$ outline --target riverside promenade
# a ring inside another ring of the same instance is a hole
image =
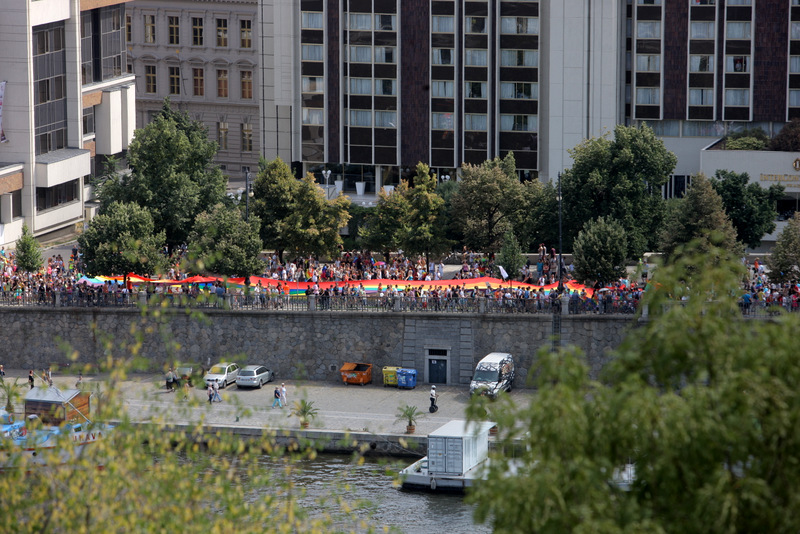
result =
[[[282,383],[281,377],[259,389],[239,389],[234,385],[219,391],[224,401],[208,404],[205,387],[190,388],[189,401],[185,401],[182,388],[173,393],[166,391],[163,375],[133,373],[120,385],[125,407],[132,421],[139,423],[167,423],[179,430],[202,423],[208,433],[224,432],[257,438],[266,429],[285,441],[303,438],[315,440],[327,451],[348,452],[360,447],[368,448],[376,454],[424,455],[428,434],[451,420],[464,418],[469,396],[467,385],[437,385],[439,411],[433,414],[428,413],[430,384],[420,384],[414,390],[383,386],[381,372],[374,372],[373,383],[365,386],[345,385],[340,382],[285,381],[289,406],[271,409],[274,387]],[[300,429],[299,419],[291,414],[292,404],[299,399],[311,400],[319,412],[307,430]],[[417,422],[415,435],[406,435],[406,422],[396,420],[397,408],[406,404],[417,406],[425,414]],[[53,372],[54,385],[63,389],[74,388],[78,376]],[[515,390],[511,394],[519,405],[527,403],[535,394],[531,389]],[[27,390],[27,371],[7,370],[7,379],[19,376],[23,396]],[[104,376],[83,376],[84,387],[93,388],[93,383],[103,383]],[[23,407],[19,401],[16,411],[22,411]],[[36,386],[43,384],[37,375]]]

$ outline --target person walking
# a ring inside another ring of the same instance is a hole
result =
[[[438,410],[437,401],[438,395],[436,391],[436,386],[432,385],[430,393],[430,400],[431,404],[429,410],[430,413],[434,413]]]
[[[219,393],[219,382],[220,381],[216,380],[213,383],[213,401],[222,402],[222,399]]]
[[[77,381],[75,385],[75,389],[81,389],[81,387],[83,384],[83,382],[82,373],[80,373]]]
[[[214,390],[211,382],[209,382],[207,386],[207,389],[208,401],[210,405],[213,401],[214,395]]]
[[[281,393],[280,398],[282,405],[285,406],[287,405],[287,397],[286,395],[287,391],[284,383],[281,384],[280,393]]]
[[[188,380],[185,380],[182,387],[184,393],[183,400],[187,400],[189,399],[189,395],[190,389]]]
[[[167,392],[173,392],[175,391],[174,386],[174,377],[173,370],[174,369],[170,368],[166,376],[166,386]]]
[[[30,388],[31,389],[35,388],[34,387],[34,375],[33,370],[31,370],[29,371],[28,380]]]
[[[282,408],[283,407],[281,401],[281,391],[280,387],[276,387],[273,394],[274,398],[272,405],[273,410],[277,404],[278,408]]]
[[[6,374],[4,370],[4,367],[1,363],[0,366],[0,379],[5,379],[3,378],[7,375]]]

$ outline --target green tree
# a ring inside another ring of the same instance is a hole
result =
[[[774,248],[772,254],[767,257],[766,262],[769,269],[769,279],[777,283],[796,282],[800,279],[800,212],[795,212],[794,216],[789,220],[786,226],[778,237]]]
[[[760,139],[753,137],[742,137],[734,139],[730,139],[725,142],[725,150],[763,150],[767,147],[767,143]]]
[[[41,252],[41,246],[29,230],[27,224],[23,224],[22,233],[16,244],[16,249],[15,256],[18,269],[24,272],[35,273],[39,271],[42,267],[43,262]]]
[[[457,223],[453,203],[453,199],[459,188],[460,183],[456,176],[452,176],[450,180],[438,184],[436,190],[437,194],[444,200],[444,206],[445,236],[453,245],[464,243],[464,236],[459,224]]]
[[[611,217],[599,217],[586,224],[584,228],[578,235],[574,244],[574,278],[583,283],[592,280],[597,280],[604,283],[610,282],[623,277],[626,272],[627,239],[624,228]]]
[[[362,246],[369,250],[379,251],[383,253],[384,257],[388,262],[390,252],[400,249],[400,243],[399,239],[402,222],[407,219],[410,208],[407,197],[408,183],[404,179],[391,193],[381,190],[378,195],[378,200],[375,210],[365,220],[359,231]]]
[[[313,175],[309,172],[304,179],[296,182],[293,188],[293,196],[290,206],[291,211],[283,222],[284,237],[291,246],[291,250],[298,255],[312,255],[316,257],[337,257],[343,244],[339,230],[346,225],[350,216],[348,212],[350,201],[344,194],[328,201],[322,188],[317,184]]]
[[[800,151],[800,119],[793,119],[792,121],[784,126],[778,134],[773,137],[769,145],[770,150],[792,152]]]
[[[477,504],[477,518],[491,522],[495,532],[566,532],[712,534],[756,532],[793,533],[800,529],[797,507],[800,502],[800,409],[800,368],[796,364],[795,315],[786,313],[770,321],[746,320],[737,308],[736,295],[744,269],[726,250],[714,249],[709,256],[690,256],[658,270],[656,284],[645,294],[644,303],[654,315],[629,334],[598,382],[589,379],[589,369],[579,351],[571,349],[560,353],[539,352],[531,374],[537,389],[536,401],[519,406],[510,397],[490,403],[475,398],[469,416],[498,422],[499,432],[485,482],[476,486],[469,499]],[[633,465],[633,479],[627,488],[618,482],[621,468]],[[678,307],[673,297],[681,293],[688,297]]]
[[[757,248],[760,244],[763,236],[774,231],[776,227],[775,221],[778,216],[776,208],[778,200],[783,197],[784,186],[773,184],[766,190],[757,183],[749,183],[749,174],[723,170],[717,170],[714,177],[711,181],[712,186],[722,199],[723,206],[737,233],[738,239],[750,248]]]
[[[98,185],[98,197],[101,203],[100,213],[104,212],[114,201],[133,202],[150,211],[157,231],[165,230],[167,244],[171,247],[185,242],[192,229],[196,216],[203,211],[208,211],[225,197],[226,179],[214,162],[218,144],[209,140],[203,125],[192,120],[183,112],[172,110],[167,98],[161,111],[150,124],[137,131],[128,151],[128,160],[131,170],[130,175],[114,174]]]
[[[463,232],[466,245],[474,250],[489,252],[497,252],[502,244],[502,238],[506,232],[513,229],[515,222],[519,220],[519,215],[525,206],[523,188],[511,167],[513,155],[508,155],[503,160],[497,159],[486,162],[478,166],[467,164],[462,167],[462,179],[452,201],[453,208],[457,223]]]
[[[253,185],[253,202],[251,206],[254,212],[261,221],[261,237],[264,247],[277,253],[281,262],[283,262],[283,252],[293,246],[287,231],[288,220],[294,209],[295,201],[295,192],[298,180],[293,175],[290,166],[278,158],[260,164],[261,169]]]
[[[416,167],[416,173],[413,179],[414,186],[403,191],[408,204],[408,210],[399,230],[398,240],[402,249],[409,255],[425,255],[428,262],[430,254],[438,255],[449,248],[449,241],[445,238],[444,199],[436,193],[436,176],[430,174],[430,168],[426,164],[419,162]]]
[[[258,217],[250,216],[247,221],[243,220],[241,211],[229,209],[219,203],[211,212],[205,212],[198,215],[193,232],[189,237],[189,260],[195,262],[195,269],[199,272],[209,272],[227,276],[247,276],[262,272],[262,265],[258,257],[263,247],[259,235],[260,222]]]
[[[622,225],[628,238],[628,257],[638,257],[646,251],[654,249],[658,230],[662,223],[664,205],[661,189],[676,166],[677,159],[646,124],[640,128],[618,125],[614,130],[613,139],[607,135],[586,140],[570,151],[574,161],[573,166],[562,174],[563,230],[564,250],[571,250],[574,240],[587,222],[601,216],[612,217]]]
[[[507,274],[512,280],[516,278],[520,272],[526,261],[518,242],[513,232],[509,231],[504,235],[503,244],[497,259],[497,264],[505,269]]]
[[[113,202],[103,212],[92,219],[86,231],[77,238],[83,253],[83,259],[87,273],[94,275],[126,275],[131,272],[142,274],[164,272],[167,262],[162,250],[165,240],[165,234],[163,230],[156,232],[151,214],[148,210],[134,203]]]
[[[708,250],[714,246],[736,253],[741,253],[741,246],[738,242],[735,230],[723,207],[722,199],[712,186],[708,178],[701,173],[692,178],[691,186],[683,199],[679,201],[677,208],[666,221],[660,235],[660,249],[669,258],[675,255],[680,255],[683,246],[698,239],[700,249]]]
[[[557,246],[559,237],[558,228],[558,199],[556,186],[552,183],[543,183],[537,179],[523,183],[523,202],[524,208],[519,212],[514,224],[515,234],[519,236],[520,245],[525,250],[533,251],[537,250],[540,243],[544,243]]]

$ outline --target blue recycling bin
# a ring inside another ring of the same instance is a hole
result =
[[[417,376],[417,372],[415,369],[401,368],[397,370],[397,388],[403,388],[412,389],[416,387]]]

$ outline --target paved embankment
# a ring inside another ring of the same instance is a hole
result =
[[[345,452],[364,447],[378,454],[417,455],[426,451],[426,435],[452,419],[462,419],[469,398],[467,386],[437,386],[440,410],[434,414],[428,413],[430,385],[421,384],[410,390],[382,386],[380,377],[372,384],[364,386],[349,386],[339,383],[305,382],[286,382],[289,407],[271,408],[274,387],[281,381],[272,382],[261,389],[238,389],[234,384],[221,391],[223,402],[208,404],[205,388],[190,388],[190,401],[183,400],[183,391],[166,392],[162,375],[134,374],[121,385],[125,406],[132,420],[139,423],[166,422],[178,430],[202,422],[208,433],[227,432],[258,438],[265,430],[274,434],[280,443],[307,438],[331,452]],[[300,429],[299,420],[290,413],[293,402],[300,399],[312,401],[319,412],[308,430]],[[399,407],[406,404],[418,406],[425,414],[417,422],[415,435],[405,435],[406,423],[395,418]],[[76,376],[61,376],[56,373],[53,378],[56,386],[69,389],[75,386]],[[516,390],[511,393],[522,403],[534,394],[531,390]],[[22,384],[28,372],[7,371],[10,377],[19,376]],[[103,376],[83,377],[86,384],[103,381]]]

